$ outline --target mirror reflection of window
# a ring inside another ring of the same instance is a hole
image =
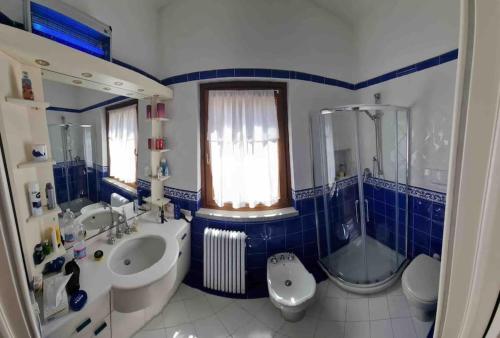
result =
[[[115,108],[111,107],[107,109],[108,129],[108,147],[109,169],[110,176],[127,184],[133,185],[136,181],[137,165],[137,141],[138,143],[137,103]]]

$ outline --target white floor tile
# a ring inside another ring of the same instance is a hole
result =
[[[244,310],[236,304],[232,303],[224,309],[217,314],[217,316],[221,322],[228,331],[231,334],[235,332],[240,328],[253,319],[253,318],[248,312]]]
[[[198,337],[196,330],[193,324],[189,323],[187,324],[183,324],[178,326],[172,327],[166,329],[166,337],[169,338],[194,338]]]
[[[346,298],[347,296],[347,292],[342,289],[335,284],[334,282],[330,281],[328,281],[327,296],[328,297],[342,298]]]
[[[330,298],[328,297],[323,300],[322,305],[322,312],[321,319],[337,321],[345,321],[346,317],[346,310],[347,300],[343,298]]]
[[[315,296],[318,298],[321,298],[326,296],[328,291],[329,284],[331,283],[330,280],[324,280],[316,285],[316,292]]]
[[[273,337],[273,330],[266,326],[262,323],[256,319],[253,319],[235,332],[232,335],[233,338],[269,338]]]
[[[200,319],[205,318],[215,313],[205,297],[196,297],[196,298],[185,300],[184,303],[187,314],[190,321],[194,321]]]
[[[329,321],[319,320],[316,329],[314,337],[317,338],[343,338],[345,331],[345,323],[341,322]]]
[[[164,324],[162,315],[160,312],[160,314],[152,318],[143,328],[143,330],[155,330],[162,329],[164,328]]]
[[[392,328],[393,330],[394,338],[416,338],[416,335],[413,323],[411,318],[392,318],[391,321]]]
[[[374,320],[389,319],[389,312],[387,298],[386,296],[380,296],[382,297],[372,298],[368,298],[369,304],[370,320]]]
[[[198,320],[193,323],[196,329],[197,334],[199,338],[218,338],[225,337],[229,336],[229,334],[217,317],[214,315],[207,318]]]
[[[184,302],[180,301],[180,302],[169,303],[163,310],[162,313],[163,323],[164,327],[171,327],[180,325],[189,322],[188,314],[185,307]]]
[[[165,338],[166,336],[165,330],[164,329],[160,329],[158,330],[142,330],[137,333],[132,337],[134,338]]]
[[[205,294],[208,302],[212,308],[214,312],[218,312],[220,311],[232,303],[233,303],[233,299],[227,297],[223,297],[209,294]]]
[[[388,296],[387,298],[388,300],[389,314],[391,318],[400,318],[409,317],[410,315],[409,305],[408,304],[405,296]]]
[[[371,321],[370,324],[370,338],[393,338],[392,326],[390,320],[386,319],[387,320],[381,320]]]
[[[268,300],[264,304],[259,312],[255,316],[258,320],[268,327],[275,331],[279,330],[283,324],[284,320],[281,315],[280,311]]]
[[[411,317],[415,328],[416,334],[418,338],[426,338],[428,334],[433,323],[433,321],[429,321],[425,322],[415,317]]]
[[[385,293],[389,296],[397,296],[404,295],[402,290],[401,281],[402,280],[398,280],[397,282],[387,289]]]
[[[367,321],[370,319],[369,316],[368,298],[361,298],[359,299],[348,299],[347,304],[346,321]]]
[[[345,327],[345,338],[370,338],[370,328],[369,323],[370,322],[367,321],[363,322],[346,322]]]
[[[198,289],[190,287],[185,284],[181,284],[177,292],[179,292],[180,295],[179,295],[182,300],[186,300],[191,299],[198,297],[204,296],[207,294],[202,291]]]
[[[266,298],[258,298],[254,299],[239,299],[234,302],[252,315],[255,316],[256,313],[258,313],[268,299]]]
[[[316,329],[317,321],[319,321],[315,318],[309,317],[305,317],[297,322],[290,322],[286,321],[282,327],[279,332],[280,333],[292,338],[296,338],[313,337]]]
[[[315,299],[313,303],[309,305],[309,306],[306,310],[306,316],[309,317],[317,318],[320,319],[323,311],[322,304],[322,299]]]

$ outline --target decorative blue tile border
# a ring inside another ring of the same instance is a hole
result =
[[[446,202],[446,195],[447,194],[426,189],[408,185],[403,184],[399,183],[397,188],[399,192],[405,193],[407,189],[410,196],[416,197],[430,201],[445,204]],[[366,179],[365,183],[371,184],[371,185],[395,191],[396,189],[396,183],[392,181],[388,181],[383,179],[370,177]]]
[[[292,198],[297,201],[315,197],[322,195],[324,192],[328,193],[334,189],[338,189],[341,190],[353,185],[357,183],[357,176],[353,176],[351,177],[345,178],[341,180],[336,182],[337,183],[332,185],[328,186],[320,187],[316,187],[298,190],[292,190]]]

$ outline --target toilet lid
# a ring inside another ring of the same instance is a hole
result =
[[[424,254],[419,254],[409,265],[403,274],[403,282],[409,292],[416,298],[423,302],[435,302],[437,299],[439,284],[440,262]]]

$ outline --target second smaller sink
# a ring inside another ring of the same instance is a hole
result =
[[[146,236],[134,238],[127,240],[114,250],[108,260],[111,271],[119,275],[129,275],[138,273],[149,268],[159,261],[164,255],[166,248],[166,242],[162,237],[153,235],[148,235]]]

